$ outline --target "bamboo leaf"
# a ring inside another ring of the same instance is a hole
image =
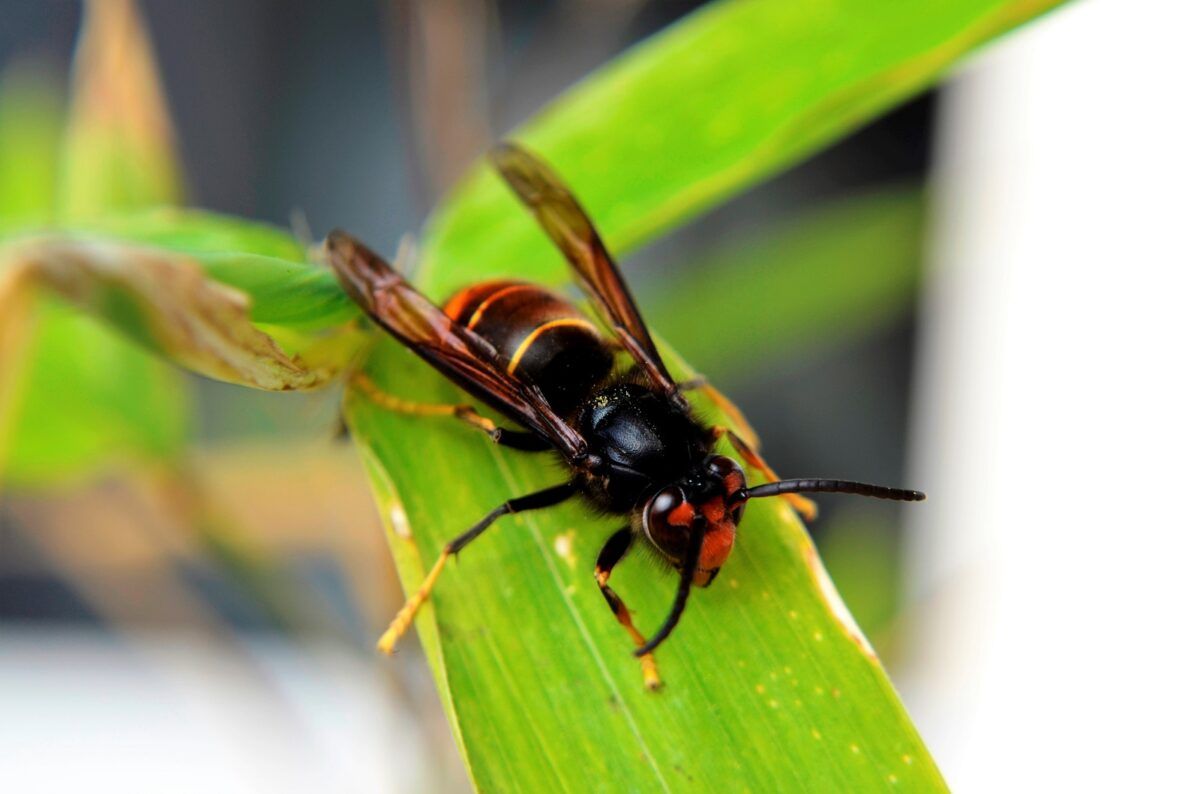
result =
[[[286,234],[266,226],[203,213],[172,209],[99,219],[79,225],[79,231],[19,236],[0,246],[0,366],[15,374],[0,389],[0,415],[11,419],[0,425],[0,451],[9,453],[8,482],[36,485],[87,471],[89,466],[115,457],[168,456],[182,445],[186,403],[178,388],[178,375],[162,358],[210,377],[266,390],[312,389],[326,384],[359,355],[363,340],[354,308],[327,270],[303,261],[303,250]],[[77,391],[61,391],[66,383]]]
[[[333,328],[357,317],[357,311],[326,268],[312,266],[302,245],[290,234],[269,225],[197,210],[157,208],[146,211],[108,216],[72,226],[76,231],[188,255],[199,263],[210,278],[246,293],[250,303],[251,320],[263,327],[277,326],[314,331]]]
[[[713,586],[696,594],[678,630],[657,654],[667,688],[654,694],[644,691],[628,635],[617,625],[591,577],[596,554],[621,519],[600,520],[576,503],[505,519],[462,553],[442,579],[431,607],[418,618],[418,628],[476,784],[482,790],[643,791],[800,791],[941,790],[944,784],[879,664],[829,581],[803,527],[785,504],[757,503],[747,509],[734,553]],[[398,416],[351,390],[345,414],[364,455],[399,570],[411,590],[445,542],[504,500],[560,482],[564,476],[548,456],[502,452],[480,434],[451,421]],[[376,346],[365,371],[385,390],[422,402],[457,402],[463,397],[396,344],[385,341]],[[635,554],[619,566],[612,581],[644,629],[658,625],[670,604],[675,584],[647,557]],[[672,354],[669,363],[681,378],[689,372]],[[719,417],[713,405],[700,405],[708,416]]]

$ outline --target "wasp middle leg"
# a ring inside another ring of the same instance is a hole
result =
[[[605,544],[598,557],[594,574],[595,579],[605,599],[617,620],[626,630],[639,648],[644,646],[646,642],[645,638],[635,627],[628,609],[621,598],[608,584],[611,573],[630,548],[634,537],[632,531],[627,527],[613,534]],[[661,687],[662,683],[652,654],[648,653],[639,658],[642,668],[643,681],[647,689],[655,690]]]
[[[502,516],[552,506],[562,502],[576,493],[576,487],[571,483],[564,483],[521,497],[510,499],[490,512],[472,527],[446,544],[436,561],[417,590],[411,595],[380,638],[377,645],[380,652],[391,654],[399,640],[410,626],[421,606],[427,601],[450,556],[455,555]]]

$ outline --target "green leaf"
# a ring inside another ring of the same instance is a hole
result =
[[[17,236],[0,246],[0,369],[13,373],[0,383],[0,470],[8,484],[41,485],[85,474],[103,462],[169,458],[182,447],[187,424],[186,399],[175,370],[150,352],[210,377],[268,390],[310,389],[327,383],[358,355],[363,340],[357,311],[326,269],[303,261],[303,249],[286,234],[270,227],[204,213],[163,209],[79,223],[77,231]]]
[[[612,617],[591,576],[595,558],[608,535],[622,524],[620,518],[600,519],[576,503],[502,519],[449,567],[417,625],[475,782],[483,791],[730,791],[799,791],[942,790],[945,786],[876,659],[831,586],[804,529],[784,502],[763,501],[748,507],[735,551],[712,587],[696,592],[676,633],[656,654],[667,687],[656,693],[645,692],[629,638]],[[547,456],[504,452],[479,433],[450,420],[402,416],[382,408],[353,389],[347,397],[346,416],[365,458],[401,575],[410,593],[445,543],[504,500],[561,482],[565,474]],[[376,347],[365,371],[385,390],[416,401],[459,402],[463,396],[399,346],[386,340]],[[658,626],[671,603],[675,581],[643,554],[634,554],[617,568],[611,583],[628,602],[644,632]],[[689,372],[670,354],[668,363],[681,378]],[[718,416],[714,406],[698,401],[707,415]]]
[[[0,81],[0,240],[13,234],[13,229],[47,223],[53,212],[59,130],[61,123],[61,98],[52,79],[42,70],[30,64],[17,64],[6,69]],[[32,296],[26,285],[27,273],[0,268],[0,483],[9,465],[14,434],[18,433],[18,420],[26,392],[25,385],[31,359],[29,347],[36,336]]]
[[[781,356],[794,361],[817,350],[837,346],[894,320],[912,305],[918,281],[923,227],[923,194],[919,188],[899,186],[844,199],[801,218],[773,224],[726,243],[689,268],[687,277],[646,292],[642,302],[658,333],[675,342],[683,355],[705,376],[724,382],[770,368]],[[728,314],[728,322],[714,323],[709,313],[694,310],[698,305]]]
[[[784,0],[723,1],[710,4],[596,72],[515,132],[515,136],[552,162],[591,213],[610,248],[619,255],[663,233],[730,196],[772,176],[930,84],[958,59],[983,43],[1057,5],[1062,0],[932,0],[916,6],[885,0],[833,0],[825,3]],[[513,199],[490,170],[478,168],[433,217],[426,232],[425,285],[439,296],[482,275],[519,274],[534,281],[562,282],[567,272],[531,219],[512,210]]]

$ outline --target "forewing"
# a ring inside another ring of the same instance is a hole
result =
[[[508,374],[494,348],[484,338],[455,322],[424,296],[379,256],[353,237],[341,231],[333,231],[325,242],[326,257],[346,292],[376,323],[465,390],[543,437],[571,459],[580,457],[587,450],[583,438],[552,410],[539,389]]]
[[[614,332],[660,390],[674,395],[677,390],[648,331],[629,290],[594,226],[578,202],[547,164],[526,150],[507,141],[494,148],[490,156],[500,174],[519,198],[531,211],[547,234],[569,262],[591,298],[598,305]]]

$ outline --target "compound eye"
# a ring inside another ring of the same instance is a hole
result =
[[[681,488],[677,486],[668,486],[658,492],[648,505],[646,509],[647,525],[651,527],[665,527],[675,525],[690,526],[691,516],[684,517],[681,513],[688,512],[685,508],[686,500]]]
[[[733,460],[725,456],[719,455],[712,455],[707,462],[707,467],[710,473],[722,478],[734,473],[741,474],[741,469]]]
[[[710,474],[720,479],[727,502],[731,508],[731,516],[735,523],[740,523],[744,507],[744,500],[735,504],[731,501],[734,494],[744,488],[746,484],[744,473],[740,466],[732,459],[721,455],[713,455],[707,462],[707,467]]]
[[[685,549],[688,535],[695,514],[687,501],[681,488],[677,486],[669,486],[659,491],[649,502],[644,509],[643,521],[645,530],[653,544],[662,552],[673,558],[681,557]]]

